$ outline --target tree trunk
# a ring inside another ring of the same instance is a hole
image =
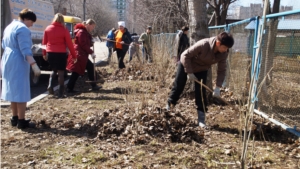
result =
[[[83,0],[83,19],[85,22],[86,12],[86,0]]]
[[[222,10],[221,12],[220,21],[220,25],[222,25],[226,24],[227,12],[227,10]]]
[[[189,21],[190,25],[191,41],[191,45],[204,38],[208,38],[209,37],[209,33],[207,25],[207,20],[208,20],[206,12],[206,0],[190,0],[188,1],[189,13],[189,17],[190,15]]]
[[[221,20],[220,9],[219,5],[216,5],[215,12],[215,25],[220,25]]]
[[[265,98],[263,99],[269,99],[268,97],[268,93],[267,86],[271,83],[272,79],[272,71],[269,70],[271,70],[273,66],[273,62],[275,55],[275,45],[277,33],[278,19],[279,18],[273,18],[269,20],[270,21],[266,24],[267,28],[267,34],[265,35],[266,37],[264,38],[266,41],[265,51],[263,52],[262,59],[262,63],[264,66],[265,67],[261,68],[260,77],[260,81],[261,83],[264,78],[264,77],[268,76],[268,77],[264,83],[262,93],[263,94]],[[278,13],[279,11],[280,4],[280,0],[274,0],[274,4],[272,9],[273,13]]]

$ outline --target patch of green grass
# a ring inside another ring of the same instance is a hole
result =
[[[72,162],[76,164],[81,164],[82,162],[82,158],[83,158],[82,154],[76,154],[74,158],[72,158]]]
[[[194,159],[193,158],[189,156],[184,156],[186,157],[183,157],[178,160],[180,164],[184,165],[185,166],[189,166],[187,167],[191,166],[191,165],[194,161]]]
[[[109,159],[104,153],[100,152],[95,152],[91,153],[77,153],[73,159],[72,160],[73,163],[76,164],[90,164],[88,165],[100,163],[107,161]],[[88,161],[85,163],[81,160],[84,158],[86,158]]]
[[[156,139],[154,139],[148,144],[152,146],[157,146],[158,144],[158,140]]]
[[[143,161],[145,158],[146,152],[144,151],[138,151],[136,155],[135,153],[135,155],[132,159],[133,161],[136,157],[137,159],[137,161]]]
[[[174,146],[174,150],[182,150],[184,147],[184,145],[182,144],[177,144]]]
[[[269,154],[264,157],[262,157],[262,161],[265,163],[270,163],[270,164],[274,163],[275,160],[276,162],[276,157],[274,155],[270,154]]]
[[[60,146],[56,147],[49,147],[44,149],[40,151],[39,157],[46,159],[47,158],[52,157],[53,159],[63,156],[63,152],[66,152],[66,150],[63,146]]]

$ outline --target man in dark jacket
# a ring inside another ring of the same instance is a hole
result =
[[[234,40],[230,33],[223,32],[218,35],[219,36],[203,39],[199,41],[189,48],[182,53],[178,66],[176,75],[173,87],[169,96],[167,104],[167,110],[170,110],[171,105],[176,105],[179,98],[184,89],[187,79],[193,81],[197,80],[203,82],[201,83],[206,84],[207,75],[207,71],[211,66],[213,64],[217,63],[218,65],[216,84],[213,95],[215,97],[220,97],[220,89],[225,78],[226,70],[226,60],[228,56],[228,49],[232,47],[234,43]],[[195,81],[195,100],[197,108],[198,116],[198,123],[200,127],[205,128],[205,113],[207,110],[207,104],[206,91],[204,87],[201,88],[200,84]]]
[[[189,39],[187,35],[188,35],[189,27],[185,26],[183,26],[181,30],[181,31],[178,32],[175,39],[174,56],[176,58],[176,62],[180,61],[180,57],[181,55],[184,51],[185,50],[190,46]]]
[[[119,69],[121,69],[125,68],[124,59],[125,56],[128,50],[129,46],[129,45],[132,41],[131,36],[127,28],[125,28],[125,23],[124,21],[120,21],[118,22],[119,28],[115,33],[115,41],[116,41],[115,45],[115,49],[117,53],[118,61],[118,65]]]

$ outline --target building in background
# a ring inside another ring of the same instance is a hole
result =
[[[113,8],[116,9],[118,16],[118,20],[121,21],[126,21],[126,8],[127,4],[126,1],[128,0],[111,0],[112,2]]]
[[[239,6],[233,10],[233,13],[227,18],[234,19],[245,19],[250,18],[256,16],[262,16],[263,12],[263,5],[260,3],[257,4],[251,3],[249,7],[241,6]],[[293,10],[293,6],[281,6],[280,8],[280,12],[289,11]]]

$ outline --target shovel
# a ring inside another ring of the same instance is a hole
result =
[[[98,83],[102,81],[97,81],[96,76],[95,63],[95,58],[93,58],[93,62],[94,72],[94,81],[85,81],[88,83]],[[94,44],[93,47],[93,51],[95,51],[94,48]]]
[[[88,83],[98,83],[102,81],[97,81],[96,76],[95,63],[95,59],[93,59],[94,75],[94,81],[85,81]]]

